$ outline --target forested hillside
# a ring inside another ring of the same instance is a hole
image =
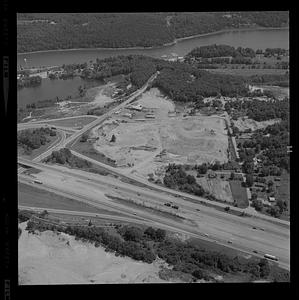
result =
[[[110,13],[99,14],[93,13],[89,14],[85,13],[72,14],[42,13],[20,13],[17,17],[17,42],[18,52],[26,52],[42,50],[46,50],[78,48],[90,48],[101,47],[106,48],[141,47],[160,46],[167,43],[173,42],[175,39],[198,34],[208,33],[224,29],[261,26],[264,27],[280,27],[288,24],[288,12],[261,12],[223,13],[225,12],[211,13],[201,12],[199,13],[121,13],[116,14]]]

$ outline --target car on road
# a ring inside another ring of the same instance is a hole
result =
[[[228,240],[227,243],[232,244],[232,241]]]
[[[257,254],[259,252],[255,250],[252,250],[254,251],[252,252]]]
[[[196,209],[196,211],[200,211],[200,209]]]
[[[251,228],[256,230],[258,228],[255,227],[253,227]]]
[[[138,214],[134,213],[132,214],[136,215]]]
[[[209,237],[209,234],[205,233],[204,232],[204,236]]]

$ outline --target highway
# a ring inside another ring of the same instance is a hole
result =
[[[139,222],[146,222],[171,231],[185,233],[191,236],[212,241],[252,255],[254,250],[259,252],[255,255],[262,257],[266,253],[274,255],[279,258],[280,266],[289,269],[290,259],[290,239],[289,222],[272,218],[268,216],[250,217],[241,217],[226,213],[223,209],[227,204],[212,201],[199,197],[176,191],[151,183],[146,180],[101,163],[72,150],[72,153],[120,176],[134,180],[146,186],[142,187],[122,182],[118,179],[55,165],[47,165],[38,162],[50,154],[53,150],[63,148],[68,144],[75,141],[80,135],[101,123],[116,111],[125,106],[145,91],[149,83],[153,81],[157,75],[156,72],[146,84],[118,106],[86,125],[80,130],[74,130],[72,135],[67,139],[63,128],[58,129],[63,132],[61,140],[32,161],[22,158],[18,158],[19,163],[36,168],[43,172],[33,175],[44,183],[36,186],[40,188],[100,207],[120,212],[125,215],[124,219]],[[45,125],[39,123],[31,124],[18,125],[18,130]],[[19,174],[19,181],[28,184],[32,184],[30,177]],[[178,211],[165,206],[165,202],[171,202],[180,206]],[[113,200],[106,195],[117,196],[128,201]],[[232,207],[231,209],[243,213],[243,209]],[[147,210],[139,204],[153,208]],[[216,209],[208,205],[217,206],[222,210]],[[174,217],[174,214],[180,215],[181,219]],[[133,205],[133,202],[140,205]]]
[[[196,235],[202,238],[207,233],[211,240],[224,244],[229,247],[250,253],[252,254],[254,250],[262,254],[267,253],[277,256],[280,260],[280,265],[289,269],[289,228],[284,225],[270,223],[266,221],[248,217],[244,218],[226,213],[207,206],[192,203],[188,201],[164,194],[128,184],[112,178],[98,175],[94,175],[96,179],[81,171],[74,170],[70,170],[64,167],[41,165],[37,167],[44,172],[34,175],[44,183],[43,188],[49,187],[52,191],[57,191],[62,192],[71,198],[78,197],[82,200],[87,199],[91,202],[100,203],[106,206],[122,212],[132,214],[159,225],[165,225],[174,227]],[[144,203],[149,204],[160,210],[164,207],[165,214],[155,214],[155,212],[129,206],[127,202],[120,202],[112,200],[106,196],[106,194],[119,195],[118,197],[128,199],[140,199]],[[163,205],[166,202],[170,202],[177,203],[180,208],[178,214],[186,220],[175,219],[172,215],[167,215],[167,210],[174,210]],[[233,244],[226,244],[229,240]]]

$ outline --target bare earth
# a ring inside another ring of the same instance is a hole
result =
[[[238,118],[238,120],[234,121],[234,125],[239,128],[239,130],[243,131],[246,129],[250,129],[253,131],[255,130],[264,128],[268,126],[268,125],[272,125],[281,121],[280,119],[275,119],[264,121],[259,122],[252,119],[246,118],[243,121],[243,118]]]
[[[62,233],[59,235],[51,231],[47,231],[37,234],[29,234],[24,230],[26,227],[26,222],[19,225],[22,229],[22,233],[19,239],[18,253],[19,253],[18,261],[19,271],[19,285],[26,285],[53,284],[83,284],[134,283],[157,283],[168,282],[159,278],[158,273],[161,262],[158,261],[150,264],[135,261],[129,258],[117,257],[112,253],[106,253],[102,247],[96,248],[93,244],[77,241],[71,236]]]
[[[168,113],[173,112],[175,108],[173,103],[168,99],[163,97],[160,93],[158,89],[154,88],[143,94],[139,100],[134,103],[142,105],[148,111],[136,112],[128,109],[124,109],[103,124],[95,128],[91,132],[91,136],[99,139],[94,144],[95,149],[111,159],[114,159],[119,167],[124,167],[129,172],[136,172],[145,178],[149,173],[159,173],[162,167],[170,163],[184,164],[185,163],[193,164],[205,162],[212,162],[216,160],[220,162],[227,162],[227,156],[228,141],[224,119],[217,116],[204,116],[184,117],[181,115],[169,116]],[[152,119],[145,117],[149,113],[156,117]],[[116,138],[116,142],[110,142],[113,134]],[[136,113],[130,117],[126,114]],[[164,149],[164,154],[160,154]]]

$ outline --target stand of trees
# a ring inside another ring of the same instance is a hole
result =
[[[202,187],[197,183],[195,177],[191,175],[187,175],[185,171],[183,169],[181,165],[169,164],[167,168],[166,169],[166,173],[163,180],[164,185],[170,188],[175,189],[192,194],[199,196],[203,196],[204,195],[204,191]]]
[[[186,59],[193,58],[204,58],[225,57],[242,58],[247,57],[251,58],[255,57],[256,54],[254,50],[250,48],[245,48],[241,47],[235,48],[231,46],[227,45],[219,44],[221,45],[214,44],[213,45],[203,46],[195,48],[190,52],[186,55]]]
[[[50,129],[51,128],[39,128],[35,129],[28,129],[20,131],[17,136],[18,145],[25,149],[27,153],[31,153],[32,150],[37,149],[44,145],[50,141],[48,138],[50,136],[56,136],[56,132],[55,131]]]
[[[67,164],[71,167],[78,168],[91,168],[93,164],[86,160],[77,157],[73,155],[69,149],[65,148],[64,148],[57,151],[53,151],[51,155],[44,160],[47,163],[55,163],[60,164],[62,165]]]
[[[20,89],[24,87],[32,87],[40,85],[42,81],[42,78],[39,76],[33,76],[29,77],[30,76],[26,77],[22,77],[22,78],[17,80],[17,88]]]
[[[233,107],[236,110],[242,111],[240,110],[246,111],[246,115],[251,119],[258,121],[264,121],[272,119],[279,118],[283,120],[288,120],[289,116],[289,99],[285,98],[284,100],[280,100],[262,101],[255,99],[248,101],[243,100],[235,101],[227,101],[224,107],[226,111],[230,114]]]

